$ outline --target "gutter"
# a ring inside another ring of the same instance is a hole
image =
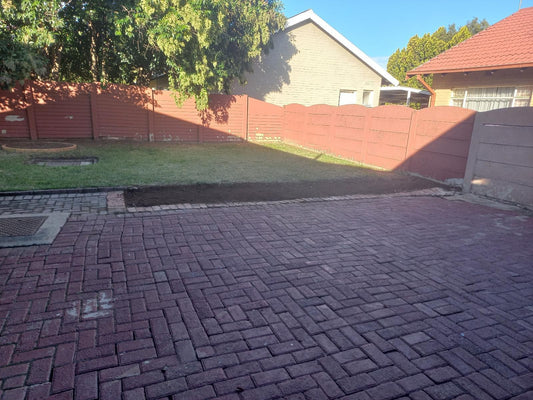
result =
[[[435,106],[435,102],[436,92],[425,82],[420,74],[418,74],[417,73],[416,78],[431,94],[431,97],[429,107],[433,107]]]

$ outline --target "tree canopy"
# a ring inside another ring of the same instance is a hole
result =
[[[441,53],[456,45],[481,31],[489,26],[488,22],[484,19],[480,21],[476,17],[465,25],[457,29],[454,23],[446,28],[441,27],[431,34],[427,33],[420,37],[417,35],[411,37],[406,47],[401,49],[397,49],[389,58],[387,66],[387,71],[397,79],[402,85],[424,89],[423,85],[414,77],[406,80],[406,72],[420,65]],[[432,82],[432,76],[423,77],[430,86]]]
[[[251,69],[251,61],[269,48],[272,35],[284,26],[280,2],[276,0],[71,0],[0,0],[0,87],[7,88],[24,79],[35,78],[81,82],[98,82],[147,85],[154,76],[168,74],[170,88],[176,92],[178,101],[195,96],[199,110],[207,108],[208,94],[214,92],[228,92],[232,81],[243,78],[243,73]]]

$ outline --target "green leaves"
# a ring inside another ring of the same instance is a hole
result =
[[[427,33],[420,37],[416,35],[411,38],[405,48],[396,50],[389,58],[387,66],[387,71],[397,79],[399,80],[401,85],[425,89],[421,83],[417,81],[415,77],[406,80],[406,72],[426,62],[439,54],[456,45],[489,26],[486,20],[479,21],[475,18],[457,31],[455,24],[449,25],[448,28],[440,27],[432,34]],[[430,86],[432,82],[432,75],[423,78]]]
[[[10,87],[18,80],[37,78],[80,82],[87,81],[129,84],[148,85],[152,77],[168,74],[171,89],[179,101],[191,97],[195,97],[199,110],[207,107],[209,93],[228,91],[233,80],[243,76],[243,72],[250,69],[251,61],[269,47],[271,36],[285,25],[280,2],[273,0],[82,0],[0,0],[0,86]]]
[[[284,18],[281,12],[281,4],[276,1],[252,0],[195,0],[189,1],[167,0],[155,1],[143,0],[138,4],[145,16],[143,28],[147,29],[150,43],[158,48],[165,56],[168,71],[170,89],[176,93],[176,98],[180,101],[193,96],[199,109],[206,109],[208,100],[208,94],[212,92],[228,92],[233,79],[242,77],[244,72],[250,68],[251,61],[269,47],[272,34],[283,27]]]
[[[2,0],[0,10],[0,87],[4,89],[12,86],[30,77],[45,76],[49,52],[55,43],[54,32],[61,28],[62,22],[58,16],[60,2],[56,0],[39,1],[35,0]]]

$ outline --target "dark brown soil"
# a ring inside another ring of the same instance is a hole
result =
[[[450,187],[421,178],[411,176],[388,173],[381,175],[352,179],[314,181],[306,182],[258,183],[204,184],[132,188],[124,191],[126,207],[163,205],[189,203],[215,203],[289,200],[303,198],[323,197],[362,194],[385,194],[411,191],[435,187]]]

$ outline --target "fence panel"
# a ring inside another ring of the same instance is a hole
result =
[[[307,114],[307,107],[299,104],[292,104],[284,106],[283,122],[284,136],[285,141],[302,146],[306,146],[305,133]]]
[[[115,139],[149,140],[149,117],[148,113],[152,99],[149,91],[144,88],[132,86],[120,85],[108,85],[98,91],[97,100],[98,125],[97,132],[98,138]]]
[[[519,203],[533,207],[533,113],[530,107],[494,110],[477,114],[474,126],[463,188],[465,192],[470,192]]]
[[[200,127],[200,137],[202,142],[233,142],[246,140],[246,132],[247,126],[246,122],[247,116],[247,103],[246,96],[210,95],[210,108],[203,113],[202,118],[202,124]]]
[[[388,169],[393,169],[401,165],[405,158],[412,117],[414,110],[403,106],[381,106],[381,107],[370,109],[369,116],[370,120],[369,122],[368,143],[364,162],[373,165]]]
[[[476,112],[471,110],[454,107],[431,107],[416,112],[415,123],[413,124],[407,156],[408,160],[404,165],[403,169],[440,180],[455,178],[462,179],[464,176],[473,126]]]
[[[268,103],[249,97],[248,100],[248,139],[252,141],[282,141],[284,136],[283,127],[283,107]]]
[[[306,142],[305,147],[319,151],[327,152],[331,152],[330,145],[330,132],[333,128],[332,123],[333,116],[337,107],[326,105],[314,105],[307,108],[307,115],[305,127],[306,133]]]
[[[33,85],[33,93],[35,116],[37,133],[39,139],[87,139],[92,138],[92,130],[90,100],[90,86],[86,84],[52,83],[53,82],[35,82]]]
[[[30,131],[28,121],[27,108],[29,104],[25,100],[24,92],[22,87],[18,86],[8,91],[0,91],[0,139],[30,139]]]
[[[185,101],[182,107],[178,107],[174,99],[169,91],[156,91],[154,94],[154,120],[153,141],[200,142],[199,131],[199,125],[202,123],[197,109],[196,111],[194,99]]]
[[[334,116],[330,146],[332,154],[344,158],[360,162],[364,160],[365,123],[368,116],[368,108],[360,105],[344,105],[337,108]]]

